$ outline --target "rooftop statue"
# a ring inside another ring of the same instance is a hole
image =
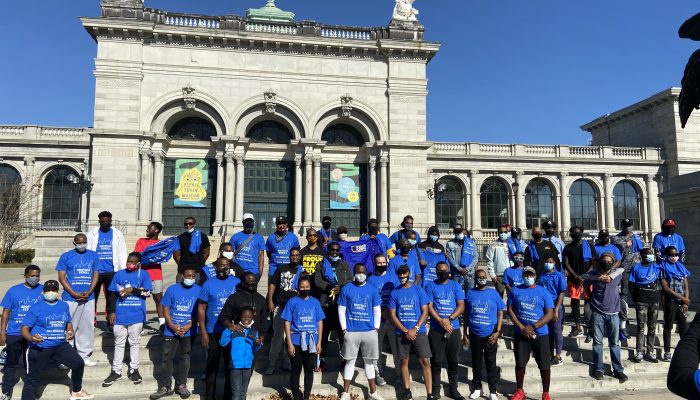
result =
[[[690,116],[694,109],[700,109],[700,50],[696,50],[691,56],[686,66],[682,83],[682,90],[679,97],[679,110],[682,127],[684,128]],[[686,38],[696,41],[700,41],[700,14],[696,14],[685,22],[679,29],[679,37]]]
[[[411,21],[409,22],[417,21],[417,16],[420,12],[416,9],[412,7],[415,0],[395,0],[396,4],[394,10],[392,19],[398,21]]]

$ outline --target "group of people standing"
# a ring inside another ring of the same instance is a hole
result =
[[[479,250],[469,231],[456,224],[453,238],[442,245],[438,227],[430,227],[424,241],[413,227],[413,218],[406,215],[399,230],[388,236],[380,232],[377,219],[370,219],[361,240],[375,240],[378,244],[367,262],[351,262],[343,251],[348,232],[333,231],[331,217],[323,217],[323,228],[306,230],[307,245],[302,249],[285,216],[275,219],[276,231],[265,240],[255,229],[255,216],[243,214],[243,230],[222,243],[213,263],[207,264],[211,246],[207,235],[196,228],[195,218],[185,218],[183,234],[160,241],[161,223],[149,223],[147,234],[128,255],[122,234],[111,227],[111,214],[105,211],[99,214],[100,228],[74,237],[74,248],[61,256],[57,265],[58,279],[40,284],[40,267],[32,265],[25,270],[25,282],[10,289],[3,299],[0,344],[7,345],[8,358],[2,385],[2,400],[9,400],[17,380],[16,369],[24,352],[28,371],[21,399],[33,400],[39,373],[50,359],[72,371],[71,400],[93,399],[82,387],[83,368],[97,365],[89,358],[94,349],[95,306],[101,289],[106,299],[107,330],[113,333],[115,345],[111,371],[102,386],[108,387],[122,379],[125,344],[129,341],[130,360],[125,373],[134,385],[143,382],[139,370],[140,336],[161,333],[164,339],[153,400],[176,394],[185,399],[191,394],[187,386],[192,345],[198,335],[207,353],[204,399],[215,399],[220,360],[223,356],[225,370],[224,398],[245,399],[256,353],[271,334],[266,375],[274,374],[279,366],[291,371],[290,384],[294,400],[310,398],[315,372],[325,370],[331,334],[335,333],[343,363],[341,400],[350,400],[349,389],[361,351],[371,399],[381,400],[376,388],[387,384],[383,344],[388,340],[397,377],[403,386],[402,399],[412,400],[409,358],[412,352],[419,360],[428,399],[440,398],[440,370],[445,363],[448,380],[447,398],[464,399],[458,390],[459,356],[462,345],[471,348],[473,371],[470,399],[482,397],[482,362],[486,365],[489,399],[497,399],[497,350],[506,315],[514,326],[516,391],[512,399],[525,400],[524,379],[529,357],[534,355],[543,383],[542,400],[549,400],[550,367],[562,365],[564,297],[569,295],[574,325],[569,337],[589,336],[594,343],[594,379],[603,379],[603,338],[609,339],[614,375],[622,384],[626,379],[620,357],[619,341],[626,338],[627,292],[637,306],[637,361],[657,362],[654,347],[656,320],[660,306],[664,311],[664,361],[671,361],[670,342],[674,322],[684,337],[689,300],[688,271],[682,263],[686,250],[672,220],[665,220],[651,247],[645,247],[627,220],[616,237],[601,229],[595,243],[583,239],[583,228],[571,227],[569,245],[556,236],[556,223],[549,221],[531,231],[532,241],[525,243],[520,229],[504,225],[482,255],[487,267],[478,269]],[[172,256],[178,265],[176,283],[165,288],[161,265]],[[146,301],[150,296],[156,304],[158,327],[146,326]],[[257,287],[267,258],[269,263],[267,297]],[[59,301],[59,285],[64,289]]]

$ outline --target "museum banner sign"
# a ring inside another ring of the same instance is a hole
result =
[[[359,181],[360,168],[358,165],[350,164],[331,164],[330,169],[330,209],[343,210],[360,210],[360,179]]]
[[[209,170],[209,165],[205,160],[185,159],[179,159],[175,161],[175,188],[174,206],[181,208],[206,208],[204,201],[207,196]]]

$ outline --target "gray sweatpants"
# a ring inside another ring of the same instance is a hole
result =
[[[113,331],[115,340],[114,351],[114,356],[112,368],[113,372],[118,374],[122,374],[122,366],[127,338],[128,338],[130,359],[129,368],[132,369],[138,369],[139,365],[139,345],[141,336],[140,335],[143,325],[142,323],[127,326],[121,325],[115,325]]]
[[[94,352],[94,330],[95,308],[95,299],[84,302],[68,301],[67,302],[71,316],[71,321],[75,334],[74,339],[69,342],[76,350],[82,359],[88,358]]]

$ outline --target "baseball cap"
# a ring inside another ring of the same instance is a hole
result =
[[[555,226],[554,222],[550,220],[547,220],[542,223],[542,228],[554,228]]]
[[[632,221],[629,219],[622,219],[621,224],[621,226],[625,227],[629,227],[633,225]]]
[[[287,218],[286,216],[278,216],[275,221],[276,225],[282,224],[286,224],[288,223]]]
[[[409,266],[404,264],[399,267],[397,271],[397,275],[400,274],[410,273],[410,271]]]
[[[536,275],[536,273],[535,269],[529,266],[524,268],[523,273],[524,273],[528,272]]]
[[[667,219],[663,221],[662,226],[676,226],[676,224],[675,220],[671,219]]]
[[[250,219],[255,220],[254,215],[251,213],[244,213],[243,216],[243,221]]]
[[[460,224],[455,224],[453,228],[453,232],[456,233],[462,233],[463,229],[462,225]]]
[[[601,229],[599,232],[599,236],[609,236],[609,231],[606,229]]]
[[[332,222],[332,218],[329,216],[325,216],[322,218],[322,222],[327,222],[325,221]]]

